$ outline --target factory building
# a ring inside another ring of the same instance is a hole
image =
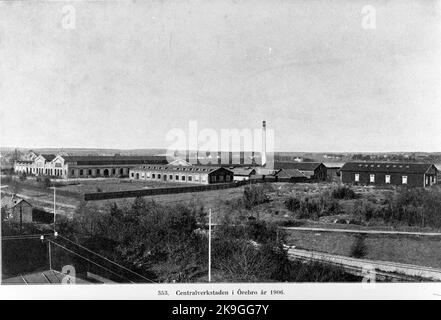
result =
[[[165,156],[73,156],[67,156],[48,154],[40,154],[32,161],[28,160],[20,161],[15,161],[14,168],[15,173],[32,175],[51,176],[64,179],[73,178],[115,177],[128,177],[130,169],[143,164],[168,164]]]
[[[184,183],[203,184],[228,183],[233,181],[234,173],[229,169],[222,167],[203,166],[195,165],[188,166],[184,165],[158,165],[151,164],[139,166],[130,170],[130,178],[135,180],[156,181]]]
[[[426,187],[435,184],[437,181],[438,170],[434,164],[412,163],[370,162],[349,162],[344,164],[340,170],[342,183],[369,185],[391,185],[417,187]]]

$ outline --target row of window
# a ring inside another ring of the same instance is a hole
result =
[[[143,180],[145,178],[150,179],[176,181],[181,181],[186,182],[184,181],[193,182],[191,181],[199,182],[199,181],[203,182],[207,182],[206,177],[205,175],[204,175],[200,177],[200,175],[193,175],[195,176],[189,175],[187,176],[183,175],[179,176],[177,173],[176,175],[170,174],[152,173],[148,172],[146,173],[142,172],[141,174],[137,173],[131,172],[131,177],[139,179],[140,176]]]
[[[118,171],[118,174],[123,175],[123,168],[117,169],[114,168],[110,170],[108,169],[96,169],[96,175],[101,175],[101,174],[106,175],[113,174],[111,175],[116,175]],[[86,175],[90,176],[94,174],[93,173],[92,169],[80,169],[79,172],[79,176],[83,176]],[[73,168],[71,171],[71,175],[73,176],[75,175],[75,171]]]
[[[200,168],[192,166],[186,166],[178,167],[180,166],[175,166],[174,165],[173,170],[180,171],[180,170],[185,171],[203,171],[205,172],[211,170],[208,168]],[[158,166],[142,166],[143,169],[147,169],[162,170],[166,170],[170,167],[164,166],[166,167]]]
[[[17,168],[17,172],[21,172],[29,174],[29,173],[42,175],[61,176],[64,174],[66,174],[66,170],[60,169],[37,168],[31,168],[28,167],[24,168]]]
[[[391,176],[389,175],[385,175],[385,183],[387,184],[391,183]],[[370,174],[370,183],[375,183],[375,174]],[[406,176],[402,176],[402,184],[407,184],[408,177]],[[360,180],[360,176],[359,174],[355,174],[354,182],[359,182]]]

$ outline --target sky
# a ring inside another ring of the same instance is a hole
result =
[[[191,121],[196,121],[199,129],[256,129],[266,120],[268,129],[274,130],[276,151],[343,152],[441,151],[441,1],[294,0],[124,1],[110,1],[0,1],[0,142],[2,146],[36,148],[45,147],[124,148],[168,148],[167,133],[176,129],[187,131]]]

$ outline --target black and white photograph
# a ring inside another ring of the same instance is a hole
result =
[[[338,292],[348,299],[361,295],[425,297],[441,299],[441,0],[208,0],[32,0],[0,0],[0,37],[1,297],[8,298],[8,290],[38,295],[39,289],[56,296],[61,284],[92,294],[94,289],[127,299],[132,289],[153,299],[289,299],[315,296],[335,298]]]

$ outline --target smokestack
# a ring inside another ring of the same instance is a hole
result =
[[[263,121],[262,124],[262,142],[261,159],[261,165],[264,166],[266,165],[266,121]]]

